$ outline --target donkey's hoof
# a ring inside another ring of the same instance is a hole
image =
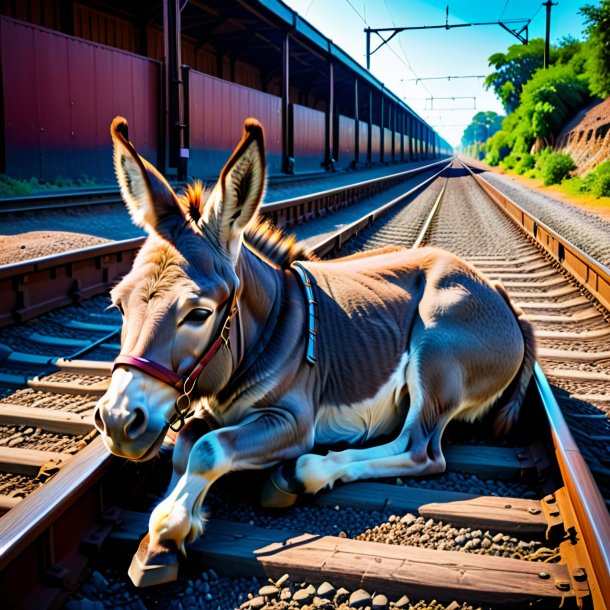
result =
[[[148,533],[140,543],[138,550],[134,555],[128,571],[128,575],[136,587],[144,587],[163,584],[177,580],[178,574],[178,554],[176,545],[174,541],[162,541],[155,545],[151,545]]]
[[[274,471],[272,475],[264,482],[261,494],[261,505],[266,508],[287,508],[293,505],[298,498],[298,494],[289,491],[290,487],[288,483],[282,474],[281,467]]]

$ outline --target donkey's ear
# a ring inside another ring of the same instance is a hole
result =
[[[175,194],[162,175],[149,163],[138,155],[133,145],[128,139],[128,122],[118,115],[112,122],[110,129],[114,148],[114,159],[115,171],[122,195],[135,225],[143,228],[150,232],[157,229],[161,222],[171,217],[180,218],[180,212]]]
[[[214,196],[210,196],[203,220],[212,223],[218,235],[225,244],[233,260],[237,257],[242,235],[249,221],[254,217],[264,192],[266,171],[264,134],[262,126],[257,120],[250,118],[245,121],[242,139],[222,171]]]

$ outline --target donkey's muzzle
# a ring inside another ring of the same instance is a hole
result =
[[[115,413],[104,404],[102,399],[97,404],[94,411],[94,423],[99,432],[107,435],[112,430],[119,430],[126,439],[132,441],[140,437],[147,429],[149,419],[147,410],[140,407],[133,408],[128,412]]]

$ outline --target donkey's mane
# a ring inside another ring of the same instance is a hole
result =
[[[315,260],[315,256],[297,243],[294,234],[287,235],[270,221],[258,216],[251,221],[244,234],[244,239],[247,246],[263,259],[281,268],[287,268],[294,260]],[[188,184],[182,193],[177,196],[183,214],[189,214],[194,221],[198,222],[201,216],[201,212],[212,190],[206,189],[200,180],[196,180],[192,183]]]

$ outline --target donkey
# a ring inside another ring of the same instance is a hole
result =
[[[111,292],[112,301],[124,317],[120,354],[116,359],[109,388],[95,408],[95,422],[110,452],[140,462],[156,455],[170,428],[179,430],[175,441],[171,490],[151,514],[148,533],[132,563],[130,574],[136,585],[156,584],[176,579],[179,551],[203,532],[202,502],[214,480],[231,471],[276,467],[263,489],[263,505],[290,506],[301,492],[315,493],[339,480],[345,482],[366,478],[438,473],[446,469],[440,439],[451,418],[472,421],[484,415],[497,400],[496,432],[507,432],[517,418],[536,360],[532,327],[511,304],[506,293],[453,254],[438,248],[407,249],[391,247],[324,262],[304,255],[295,242],[255,218],[265,187],[264,134],[259,122],[246,119],[242,139],[210,192],[195,184],[178,196],[154,167],[138,155],[129,139],[127,122],[119,116],[111,123],[115,168],[121,192],[134,223],[149,233],[132,269]],[[362,447],[361,442],[387,435],[392,439]],[[319,451],[341,443],[349,448],[339,451]],[[192,423],[180,429],[194,412]]]

